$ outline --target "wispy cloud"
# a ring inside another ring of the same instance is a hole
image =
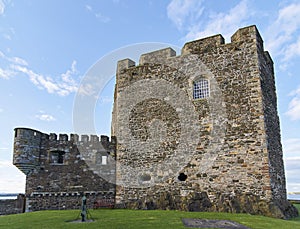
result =
[[[4,79],[8,79],[16,75],[16,72],[9,68],[7,69],[2,69],[0,66],[0,78]]]
[[[283,147],[284,157],[289,158],[299,157],[300,159],[300,138],[290,138],[292,139],[287,139],[283,141]]]
[[[4,2],[1,0],[0,1],[0,15],[3,15],[4,14],[5,6]]]
[[[111,104],[113,102],[113,98],[109,96],[100,96],[98,99],[98,103],[101,104]]]
[[[221,33],[228,41],[230,37],[238,28],[246,25],[245,23],[254,13],[254,11],[251,11],[247,0],[243,0],[227,12],[223,13],[216,12],[212,11],[207,15],[202,15],[206,10],[202,3],[204,1],[190,0],[174,0],[168,5],[167,12],[168,16],[177,27],[178,29],[187,31],[184,40],[192,40],[204,37]]]
[[[12,27],[8,29],[3,29],[6,31],[4,32],[3,32],[2,36],[7,40],[12,40],[12,38],[15,34],[15,31],[13,27]]]
[[[8,34],[3,34],[3,37],[7,40],[12,40],[11,36]]]
[[[64,96],[68,95],[73,92],[76,92],[78,88],[77,83],[72,77],[77,74],[77,71],[75,67],[76,65],[76,61],[73,61],[71,68],[71,69],[67,70],[67,72],[62,74],[59,78],[55,80],[54,78],[40,74],[36,73],[30,69],[24,66],[16,65],[13,66],[13,69],[19,72],[21,72],[28,76],[29,76],[31,82],[39,88],[42,89],[46,89],[48,93],[53,94],[57,94],[61,96]]]
[[[90,96],[97,94],[96,92],[97,92],[94,85],[93,85],[89,83],[86,83],[82,85],[79,87],[78,93],[81,95]]]
[[[30,68],[28,62],[22,58],[18,57],[9,57],[0,51],[0,59],[6,61],[8,68],[4,69],[0,67],[0,78],[4,79],[8,79],[12,77],[21,73],[27,75],[32,83],[40,89],[46,89],[48,93],[55,94],[62,96],[66,96],[78,90],[78,83],[75,77],[78,78],[78,71],[76,68],[76,62],[74,59],[70,68],[64,73],[63,73],[57,77],[47,76],[37,73]]]
[[[23,65],[27,66],[28,65],[27,61],[26,61],[23,59],[19,57],[10,57],[6,56],[3,52],[0,51],[0,58],[1,58],[9,62],[10,63],[16,64]]]
[[[298,34],[300,30],[300,3],[293,3],[283,7],[278,11],[276,19],[269,27],[266,32],[266,46],[269,51],[274,55],[280,57],[282,62],[282,66],[291,59],[296,56],[300,56],[300,47],[299,49],[300,41],[300,36],[296,34]]]
[[[48,122],[55,121],[56,119],[55,117],[49,114],[46,114],[42,111],[40,111],[39,114],[35,115],[36,118],[42,121],[46,121]]]
[[[289,104],[288,109],[288,110],[285,114],[292,120],[300,120],[300,85],[297,90],[293,91],[290,95],[293,97]]]
[[[179,30],[183,29],[187,24],[192,23],[198,21],[198,20],[202,13],[204,9],[205,8],[201,5],[203,1],[199,0],[172,0],[167,7],[167,13],[168,17],[176,26]]]
[[[22,66],[27,66],[28,64],[25,60],[19,57],[10,57],[6,56],[3,52],[0,51],[0,59],[1,59],[6,62],[7,62],[8,67],[4,69],[0,67],[0,78],[4,79],[8,79],[16,75],[17,73],[13,66],[12,65],[16,64]]]
[[[90,11],[91,13],[93,11],[92,7],[89,5],[85,5],[86,10]]]
[[[85,9],[89,12],[93,14],[97,19],[104,23],[106,23],[110,21],[110,18],[104,15],[100,12],[95,12],[95,11],[91,5],[85,5]]]

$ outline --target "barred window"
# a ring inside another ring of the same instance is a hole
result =
[[[194,99],[205,98],[209,97],[209,81],[206,79],[201,79],[199,80],[195,82],[194,81],[193,90],[193,97]]]

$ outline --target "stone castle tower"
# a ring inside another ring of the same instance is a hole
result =
[[[113,115],[112,134],[117,137],[117,150],[116,179],[117,183],[116,202],[130,208],[145,209],[174,209],[194,211],[210,211],[243,212],[286,218],[295,215],[297,211],[290,205],[286,198],[285,179],[274,77],[273,62],[268,52],[264,50],[262,38],[254,25],[238,30],[231,38],[231,43],[225,44],[222,36],[218,35],[186,43],[178,57],[171,47],[142,55],[137,66],[130,58],[118,62]]]
[[[82,136],[80,141],[77,135],[72,134],[69,141],[67,135],[44,134],[35,130],[24,128],[15,128],[14,164],[27,175],[26,182],[27,210],[78,208],[80,192],[86,192],[91,203],[110,200],[116,207],[140,209],[173,209],[193,211],[243,212],[285,218],[296,216],[298,212],[287,200],[280,133],[272,59],[264,49],[262,38],[254,25],[238,30],[231,38],[231,43],[225,43],[222,36],[218,35],[186,43],[178,57],[173,49],[169,48],[141,55],[138,66],[130,59],[118,61],[112,122],[112,138],[109,142],[108,137]]]

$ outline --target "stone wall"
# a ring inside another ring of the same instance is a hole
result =
[[[95,135],[82,135],[80,139],[77,134],[71,134],[69,139],[68,135],[59,133],[59,137],[53,133],[49,135],[31,129],[23,128],[15,128],[14,163],[19,168],[26,174],[26,211],[32,211],[50,209],[76,209],[83,193],[85,193],[90,196],[92,203],[97,199],[114,199],[115,193],[115,138],[110,141],[108,137],[104,136],[99,137]],[[27,158],[35,158],[30,160]]]
[[[104,202],[108,202],[114,205],[115,192],[113,191],[108,192],[104,191],[100,192],[94,192],[96,191],[92,192],[81,192],[83,193],[76,192],[35,192],[30,195],[30,197],[27,197],[26,204],[27,211],[48,210],[54,210],[77,209],[81,209],[82,199],[83,194],[84,193],[87,198],[87,208],[90,209],[102,207],[106,207],[108,205],[100,204],[96,204],[100,201]]]
[[[139,66],[129,59],[118,61],[112,129],[112,135],[117,137],[117,150],[116,179],[117,183],[116,202],[119,206],[142,209],[170,209],[208,211],[245,212],[283,218],[287,218],[297,215],[297,211],[287,202],[280,140],[279,123],[276,106],[276,96],[272,61],[268,54],[264,52],[262,40],[255,26],[251,26],[239,30],[232,36],[231,43],[225,44],[222,36],[218,35],[186,43],[180,56],[175,56],[175,51],[169,48],[141,55]],[[202,78],[209,81],[209,98],[193,99],[193,84]]]
[[[18,195],[17,199],[6,199],[0,200],[0,215],[4,215],[13,214],[23,213],[25,209],[25,199],[24,195],[20,194],[21,195]]]

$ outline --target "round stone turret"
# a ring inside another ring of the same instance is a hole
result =
[[[19,169],[26,175],[27,175],[38,166],[39,166],[40,146],[41,146],[42,133],[36,130],[31,129],[27,128],[15,128],[14,143],[14,145],[13,164]]]

